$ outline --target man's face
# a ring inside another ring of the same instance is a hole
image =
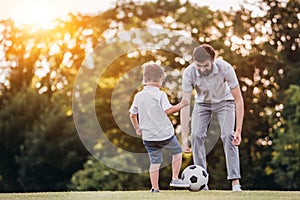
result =
[[[208,76],[212,71],[212,62],[209,58],[208,60],[206,60],[202,62],[197,62],[196,60],[197,69],[202,76]]]

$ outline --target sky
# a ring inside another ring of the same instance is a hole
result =
[[[0,20],[8,19],[9,18],[20,24],[39,24],[50,23],[54,18],[61,17],[65,17],[68,13],[72,12],[86,14],[96,14],[100,12],[108,9],[114,6],[117,0],[0,0]],[[209,6],[213,10],[219,9],[223,10],[227,10],[231,7],[235,9],[239,9],[239,4],[242,0],[189,0],[202,6],[203,5]],[[185,0],[181,0],[182,2],[187,1]],[[145,0],[138,0],[141,1],[147,1]]]

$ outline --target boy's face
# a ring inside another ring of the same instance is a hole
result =
[[[199,72],[202,76],[209,76],[207,75],[211,74],[212,70],[212,62],[213,64],[212,60],[209,59],[202,62],[199,62],[195,61],[197,66],[198,67],[196,67]]]

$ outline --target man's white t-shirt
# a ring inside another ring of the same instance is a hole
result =
[[[174,135],[174,130],[173,125],[167,115],[164,111],[172,107],[165,93],[161,91],[158,87],[150,86],[145,86],[142,91],[138,92],[135,96],[132,104],[129,110],[130,114],[138,114],[139,125],[142,131],[142,139],[148,141],[160,141],[168,139]]]

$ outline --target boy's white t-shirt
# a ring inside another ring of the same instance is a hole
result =
[[[142,139],[148,141],[160,141],[165,140],[169,138],[174,134],[174,130],[173,125],[167,115],[164,111],[172,107],[165,93],[161,91],[158,87],[150,86],[145,86],[143,90],[137,93],[134,98],[133,102],[129,110],[130,114],[138,114],[139,125],[142,131]]]

